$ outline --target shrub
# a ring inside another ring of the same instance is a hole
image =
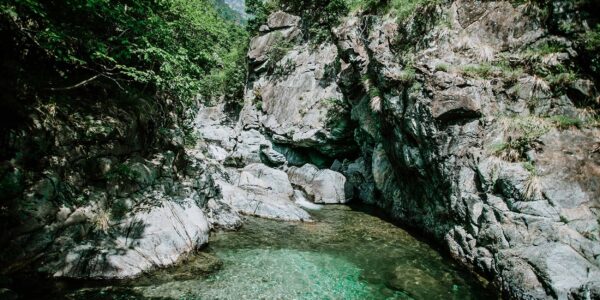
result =
[[[277,33],[275,37],[275,41],[269,50],[267,54],[267,71],[274,73],[278,65],[278,64],[293,47],[295,45],[290,41],[286,40],[281,33]]]
[[[412,15],[417,8],[426,5],[437,4],[441,2],[440,0],[346,0],[351,11],[360,10],[370,13],[379,14],[389,13],[397,18],[401,21]]]
[[[435,71],[440,71],[447,72],[449,69],[449,65],[444,63],[440,63],[435,66]]]
[[[537,117],[533,117],[504,117],[499,120],[499,123],[504,134],[504,142],[492,146],[492,152],[502,158],[511,161],[518,161],[523,159],[527,151],[537,148],[540,137],[549,131],[550,127],[547,120]]]
[[[0,41],[7,50],[4,59],[13,62],[9,68],[4,69],[0,84],[15,89],[7,92],[20,98],[16,102],[24,111],[33,99],[87,99],[95,97],[112,101],[137,102],[130,107],[141,106],[141,99],[149,99],[154,112],[176,111],[180,115],[201,100],[208,101],[221,98],[224,94],[239,96],[243,91],[243,84],[230,84],[245,81],[245,48],[247,44],[247,35],[243,28],[222,18],[213,5],[213,1],[159,0],[137,1],[72,0],[36,1],[6,0],[0,4]],[[164,126],[168,118],[156,117],[157,127]],[[147,111],[142,111],[146,116],[151,114]],[[0,111],[6,111],[5,107],[1,107]]]
[[[405,84],[410,84],[415,80],[416,76],[416,71],[413,67],[409,66],[407,66],[401,72],[399,76],[400,81]]]
[[[493,70],[491,65],[487,64],[482,64],[480,65],[467,65],[462,67],[462,73],[465,75],[476,78],[481,78],[485,79],[490,78],[493,74]]]
[[[589,69],[597,75],[600,74],[600,24],[596,24],[596,26],[582,34],[580,37],[580,41],[584,48],[587,60],[590,62]]]
[[[572,85],[577,79],[578,75],[572,71],[556,74],[551,74],[546,77],[546,79],[554,90],[559,93],[564,93],[568,87]]]
[[[558,116],[554,116],[550,117],[550,120],[557,128],[562,129],[567,129],[575,127],[576,128],[581,128],[583,125],[583,121],[578,118],[562,115],[556,115]]]

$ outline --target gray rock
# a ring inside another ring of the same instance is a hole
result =
[[[225,160],[225,164],[233,166],[242,167],[249,164],[258,163],[262,163],[261,152],[261,148],[265,147],[270,148],[272,143],[266,139],[261,133],[253,129],[254,130],[242,131],[236,140],[235,148]]]
[[[183,255],[199,248],[208,241],[209,225],[202,210],[192,202],[181,204],[168,201],[164,201],[160,207],[147,207],[129,217],[114,227],[113,237],[105,240],[91,240],[66,250],[53,267],[55,277],[118,279],[133,277],[155,268],[159,268],[171,265],[178,261]]]
[[[261,25],[259,29],[259,32],[266,32],[270,31],[270,28],[266,25]]]
[[[481,114],[481,102],[479,94],[471,88],[471,93],[463,89],[453,89],[445,91],[435,95],[432,104],[432,113],[433,117],[441,120],[448,121],[465,118],[478,118]]]
[[[276,151],[271,147],[265,145],[261,146],[261,154],[263,154],[266,161],[264,162],[270,165],[279,166],[285,164],[287,161],[286,157],[282,154]]]
[[[222,181],[217,181],[222,193],[224,202],[238,212],[243,214],[288,221],[311,221],[310,215],[293,202],[294,190],[285,172],[270,168],[262,164],[251,164],[241,170],[239,177],[233,180],[233,184]]]
[[[401,21],[383,16],[347,17],[334,30],[336,45],[325,43],[312,51],[306,42],[295,39],[302,33],[295,18],[278,13],[268,25],[271,31],[253,39],[249,55],[252,61],[251,74],[239,127],[262,132],[278,146],[258,148],[266,163],[278,166],[284,162],[269,151],[275,149],[286,157],[291,168],[287,171],[292,184],[301,190],[292,195],[300,203],[306,198],[326,203],[352,197],[383,207],[393,217],[422,229],[439,241],[444,241],[453,257],[500,284],[506,297],[530,299],[582,297],[593,292],[592,279],[585,274],[588,267],[593,277],[600,264],[600,232],[596,199],[600,199],[596,150],[600,130],[553,130],[533,139],[523,152],[513,157],[496,155],[498,145],[507,143],[514,126],[529,133],[536,122],[545,122],[537,116],[558,114],[574,116],[579,113],[571,101],[595,96],[596,90],[589,82],[577,81],[578,87],[570,87],[569,97],[554,95],[543,80],[527,72],[509,74],[502,68],[486,67],[501,59],[520,61],[524,47],[540,45],[550,40],[569,43],[564,38],[556,37],[522,6],[500,1],[481,2],[455,1],[419,11],[418,18],[409,17]],[[282,39],[293,42],[293,48],[274,66],[294,66],[277,75],[267,70],[265,62],[274,39],[274,31]],[[549,57],[540,57],[540,65],[572,65],[577,54],[572,49]],[[316,162],[309,154],[315,151],[324,155],[322,167],[331,167],[345,176],[303,163]],[[397,57],[409,57],[413,71]],[[564,269],[572,263],[575,275]],[[353,155],[353,161],[339,159]]]
[[[289,14],[282,11],[278,11],[273,13],[268,17],[267,24],[268,28],[273,29],[278,29],[290,27],[297,27],[300,21],[300,17]]]
[[[314,203],[330,204],[345,203],[349,200],[346,196],[344,187],[345,187],[346,178],[340,173],[328,169],[320,170],[313,165],[307,164],[300,168],[292,167],[287,171],[291,182],[295,185],[300,187],[312,199]]]

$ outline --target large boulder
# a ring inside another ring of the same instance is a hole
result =
[[[320,170],[312,164],[307,164],[302,167],[292,167],[287,171],[291,182],[302,189],[315,203],[326,204],[332,204],[345,203],[349,200],[346,196],[345,189],[346,178],[341,173],[326,169]]]
[[[156,268],[166,267],[175,263],[186,254],[201,247],[208,241],[209,231],[209,224],[202,210],[193,202],[177,203],[170,201],[163,201],[160,206],[144,207],[124,220],[119,224],[107,229],[107,237],[96,239],[87,240],[80,244],[73,247],[69,247],[50,268],[55,270],[52,274],[57,277],[120,279],[133,277]],[[102,214],[95,217],[102,218]]]
[[[268,55],[269,51],[278,43],[291,41],[297,38],[301,33],[299,27],[300,17],[292,15],[279,11],[270,16],[268,19],[268,25],[263,27],[261,31],[262,34],[253,38],[250,42],[248,57],[251,62],[258,64],[265,62],[269,58]]]
[[[220,187],[224,202],[239,212],[243,214],[287,221],[310,221],[311,219],[309,214],[293,202],[294,190],[285,172],[271,168],[262,164],[251,164],[241,170],[239,174],[228,182],[219,180],[217,182]]]

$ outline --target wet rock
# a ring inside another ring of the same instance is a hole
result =
[[[415,298],[420,299],[426,299],[432,296],[428,292],[435,294],[435,292],[427,289],[431,287],[439,285],[439,280],[425,270],[415,267],[409,266],[405,267],[401,266],[395,269],[393,279],[389,281],[389,285],[393,288],[402,291]]]
[[[195,252],[182,259],[174,266],[166,268],[154,270],[140,277],[130,281],[129,283],[136,285],[153,285],[177,281],[193,280],[199,277],[204,276],[219,270],[223,266],[223,262],[217,257],[211,254],[203,252]]]

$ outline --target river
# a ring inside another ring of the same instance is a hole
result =
[[[310,211],[315,223],[289,223],[249,217],[243,228],[235,232],[216,232],[211,238],[208,246],[179,266],[161,271],[130,282],[114,284],[102,283],[64,283],[54,282],[50,292],[44,291],[46,298],[69,299],[308,299],[493,299],[497,297],[484,280],[466,272],[427,243],[415,237],[406,231],[368,211],[365,207],[329,206]]]

